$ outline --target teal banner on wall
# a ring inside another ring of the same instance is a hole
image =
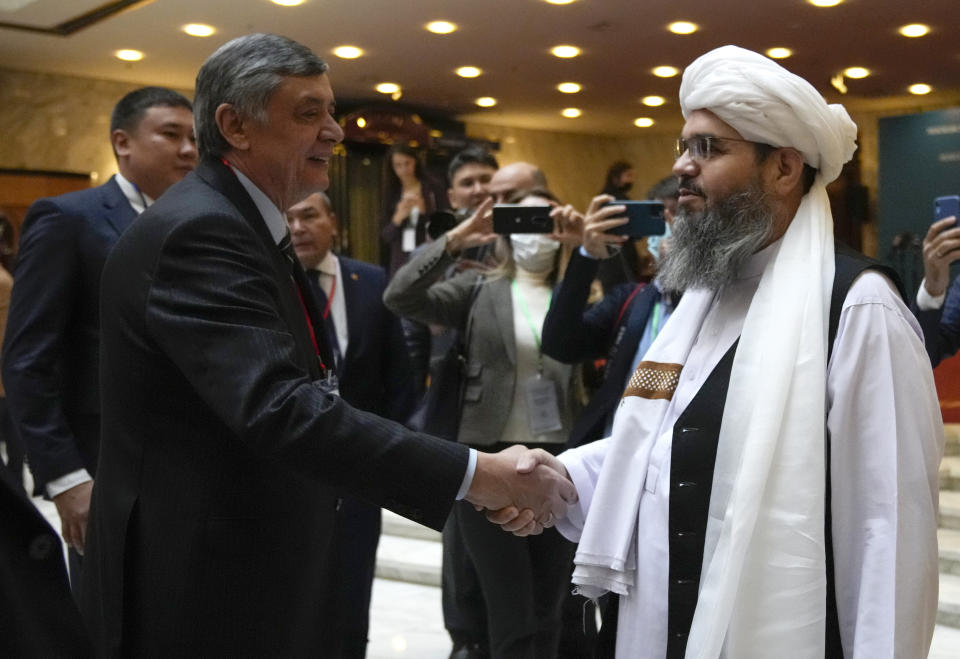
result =
[[[922,273],[919,244],[933,220],[934,199],[939,196],[960,195],[960,108],[879,119],[878,257],[899,269],[909,289],[919,284]],[[912,246],[904,244],[905,231],[914,235]],[[891,249],[897,236],[900,249]]]

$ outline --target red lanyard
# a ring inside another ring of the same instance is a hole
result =
[[[326,320],[329,316],[330,311],[333,300],[335,295],[336,289],[337,278],[335,274],[331,275],[327,275],[332,277],[332,283],[330,292],[327,298],[327,302],[325,308],[323,312],[323,318]],[[326,274],[328,273],[323,273],[321,270],[321,274]]]

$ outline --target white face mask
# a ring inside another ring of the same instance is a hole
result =
[[[553,268],[556,254],[560,245],[558,241],[550,239],[541,234],[511,234],[510,239],[515,263],[520,268],[529,272],[538,273],[548,272]]]

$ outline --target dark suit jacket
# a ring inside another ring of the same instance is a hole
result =
[[[92,651],[70,591],[59,537],[31,502],[22,493],[6,470],[0,468],[0,518],[3,530],[0,536],[0,656],[13,658],[52,657],[71,659],[92,656]]]
[[[585,257],[576,249],[552,303],[544,323],[542,341],[544,353],[563,362],[572,363],[606,357],[607,363],[603,381],[576,422],[568,440],[568,447],[575,447],[601,438],[609,415],[613,413],[623,392],[626,379],[652,308],[658,297],[655,286],[644,286],[633,297],[625,311],[624,305],[637,286],[632,283],[614,287],[600,302],[585,310],[591,283],[597,271],[600,261]]]
[[[38,494],[49,481],[83,468],[94,474],[99,438],[99,313],[101,272],[107,256],[136,214],[113,178],[100,187],[36,201],[29,209],[23,223],[2,358],[3,379],[12,417],[26,446]]]
[[[925,345],[933,367],[937,366],[941,361],[954,355],[960,350],[960,276],[953,280],[948,290],[944,304],[941,309],[921,311],[917,306],[915,294],[912,299],[911,308],[919,322],[923,332]]]
[[[399,319],[387,310],[382,301],[383,293],[387,285],[387,276],[383,268],[338,255],[343,281],[337,284],[342,287],[347,314],[348,347],[340,369],[340,391],[343,398],[353,406],[398,421],[404,421],[412,410],[414,399],[413,379],[405,341]]]
[[[442,526],[466,471],[468,452],[464,447],[411,432],[394,423],[354,409],[317,386],[318,361],[288,263],[275,244],[253,202],[230,169],[218,160],[207,160],[170,190],[129,228],[107,261],[103,279],[101,379],[104,405],[99,472],[94,490],[83,575],[81,608],[101,656],[320,657],[321,594],[327,582],[327,554],[337,492],[351,494],[438,529]],[[297,264],[295,275],[306,286],[306,277]],[[314,327],[322,326],[311,303]]]

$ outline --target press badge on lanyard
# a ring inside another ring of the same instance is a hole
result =
[[[537,375],[528,378],[524,385],[524,389],[528,423],[531,434],[535,436],[551,432],[562,430],[562,424],[560,416],[557,385],[555,381],[543,375],[543,358],[540,337],[535,324],[532,320],[525,301],[515,282],[511,284],[519,305],[530,328],[538,350]]]
[[[338,397],[340,396],[338,379],[332,368],[324,368],[321,361],[322,370],[324,373],[321,377],[313,383],[320,388],[325,393],[332,394]]]

